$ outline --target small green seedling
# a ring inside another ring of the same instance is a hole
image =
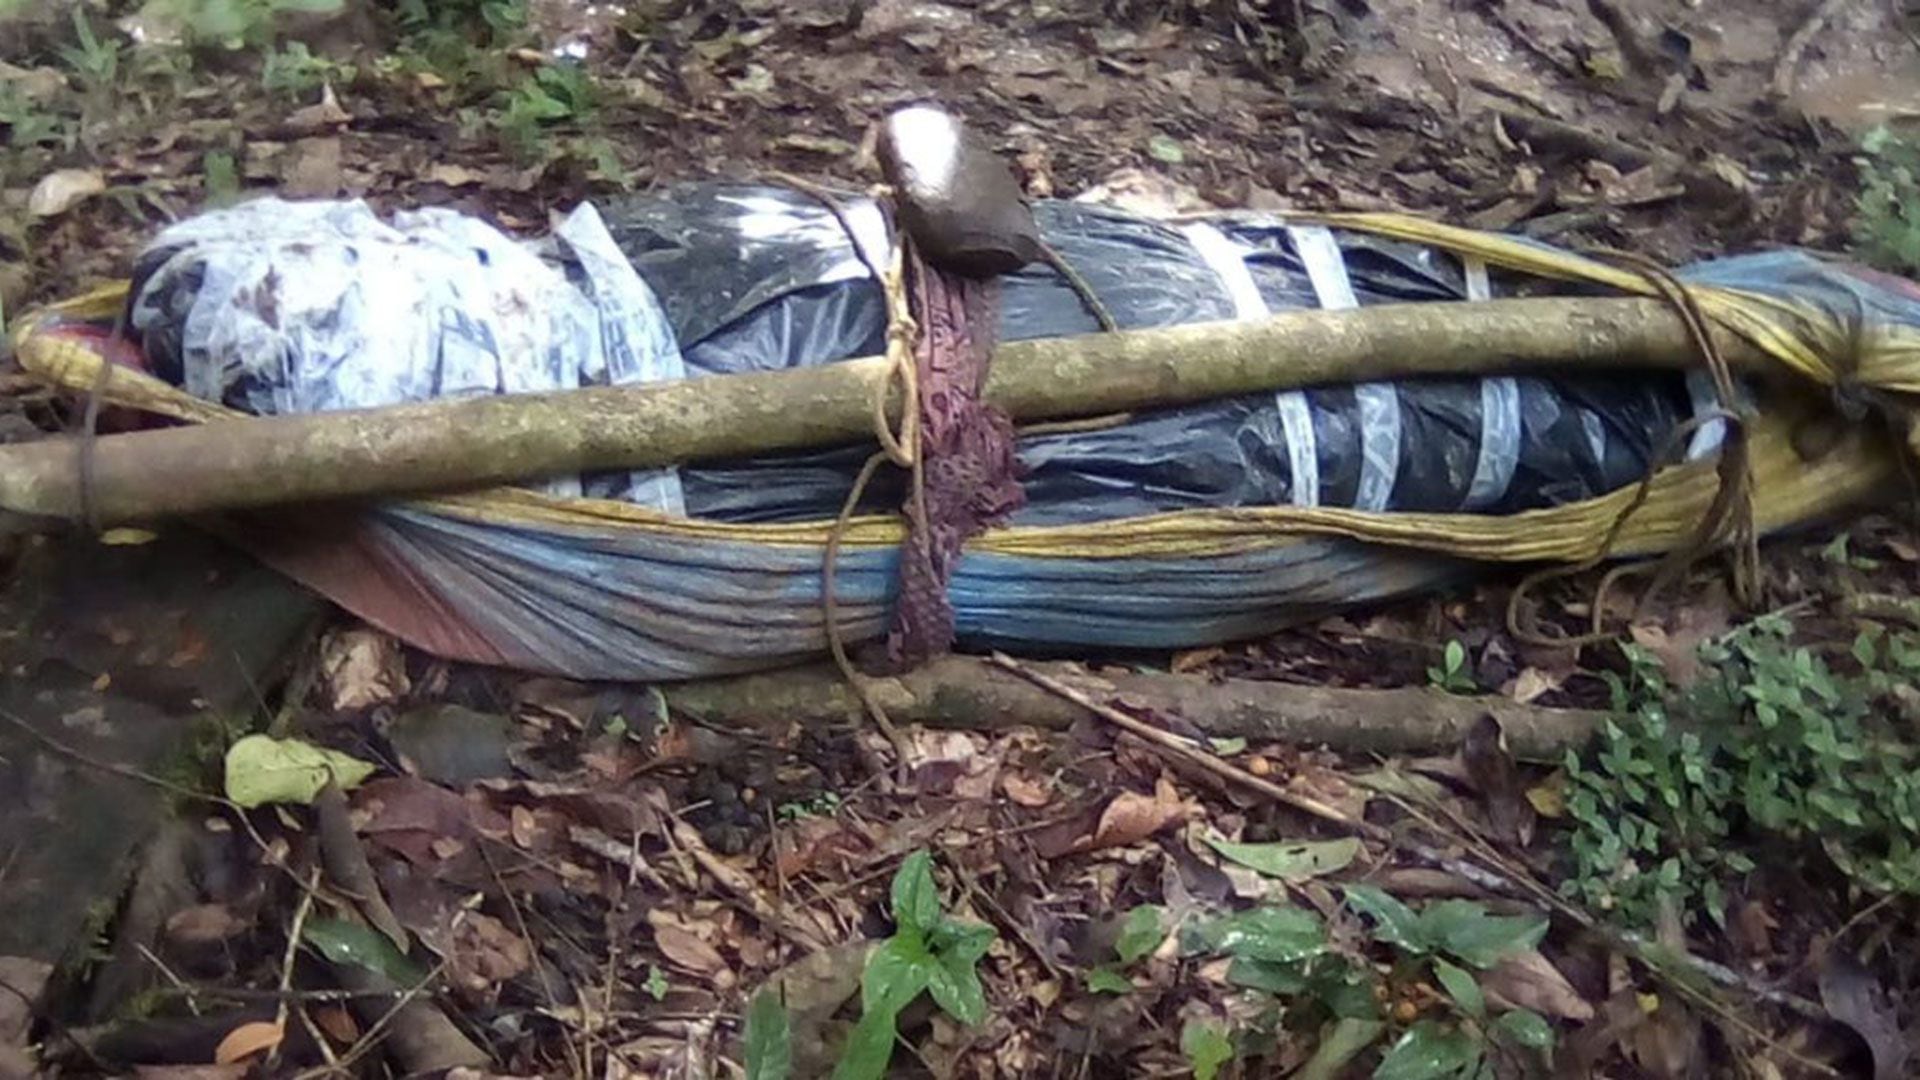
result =
[[[1470,694],[1478,691],[1478,686],[1468,666],[1466,650],[1463,644],[1457,640],[1451,640],[1445,647],[1441,665],[1427,667],[1428,682],[1434,687],[1454,694]]]
[[[997,934],[989,925],[952,920],[942,912],[930,854],[923,850],[907,857],[893,880],[890,903],[897,930],[869,958],[862,977],[862,1016],[851,1035],[834,1074],[835,1080],[876,1080],[885,1075],[897,1036],[896,1025],[900,1012],[926,991],[943,1010],[962,1024],[976,1025],[986,1018],[986,1001],[976,968]]]

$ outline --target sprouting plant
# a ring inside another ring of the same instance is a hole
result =
[[[1478,685],[1467,663],[1466,649],[1460,641],[1451,639],[1445,647],[1440,665],[1427,667],[1428,682],[1434,687],[1455,694],[1470,694],[1478,690]]]
[[[976,968],[997,934],[989,925],[957,921],[943,914],[929,853],[919,850],[905,860],[893,880],[890,895],[896,930],[868,959],[862,978],[862,1016],[850,1037],[834,1075],[837,1080],[866,1080],[883,1076],[892,1057],[898,1014],[925,991],[947,1013],[964,1024],[979,1024],[986,1016],[986,1001]]]

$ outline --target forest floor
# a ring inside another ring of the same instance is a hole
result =
[[[1087,713],[1072,727],[908,728],[909,761],[861,725],[804,726],[762,716],[750,731],[703,725],[648,687],[564,683],[442,663],[323,610],[304,594],[189,535],[6,540],[2,660],[15,675],[0,697],[0,1074],[395,1075],[458,1066],[474,1076],[1906,1076],[1920,986],[1912,935],[1920,800],[1897,767],[1908,755],[1920,550],[1911,528],[1884,515],[1775,539],[1762,546],[1765,589],[1753,606],[1730,601],[1724,566],[1706,561],[1655,604],[1617,595],[1598,614],[1618,640],[1553,649],[1510,633],[1511,576],[1344,614],[1271,637],[1164,657],[1087,658],[1086,692],[1102,671],[1483,697],[1518,709],[1617,710],[1596,749],[1517,761],[1495,723],[1415,754],[1356,754],[1274,741],[1192,740],[1178,752]],[[1064,0],[1042,3],[467,0],[443,4],[0,3],[0,300],[7,315],[127,275],[142,245],[162,225],[253,194],[363,198],[379,209],[447,205],[523,235],[580,203],[687,179],[784,174],[864,186],[859,143],[891,107],[937,99],[989,139],[1036,197],[1087,195],[1143,209],[1398,209],[1570,246],[1643,252],[1670,264],[1783,245],[1896,259],[1920,241],[1874,231],[1859,218],[1861,191],[1892,171],[1861,149],[1920,115],[1920,53],[1893,4]],[[240,732],[265,727],[378,765],[311,808],[243,811],[221,792],[220,754]],[[15,388],[5,440],[39,437],[75,418],[39,390]],[[1536,620],[1583,629],[1596,575],[1544,586]],[[1750,735],[1754,705],[1809,732],[1791,747]]]

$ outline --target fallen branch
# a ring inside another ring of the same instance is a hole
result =
[[[1175,715],[1209,736],[1328,746],[1347,752],[1388,754],[1453,749],[1475,722],[1490,714],[1498,720],[1515,755],[1528,760],[1558,760],[1568,748],[1584,744],[1602,714],[1522,705],[1498,697],[1463,697],[1424,689],[1360,690],[1172,674],[1106,670],[1094,675],[1071,663],[1032,663],[1026,667],[1058,682],[1154,712]],[[1059,729],[1084,716],[1082,708],[979,658],[949,655],[898,676],[868,678],[869,689],[898,723],[985,729],[1021,724]],[[671,708],[728,727],[765,722],[819,724],[860,723],[862,702],[833,669],[823,665],[662,686]]]
[[[1771,80],[1771,88],[1774,95],[1782,99],[1791,97],[1796,89],[1799,67],[1806,49],[1843,5],[1843,0],[1822,0],[1788,39],[1776,63]]]
[[[1675,966],[1713,983],[1816,1020],[1827,1020],[1827,1012],[1814,1002],[1761,983],[1731,968],[1680,949],[1652,942],[1639,935],[1614,930],[1544,886],[1493,859],[1482,856],[1493,868],[1396,834],[1392,830],[1253,775],[1184,738],[1141,721],[1002,654],[994,654],[993,663],[1158,748],[1181,763],[1223,779],[1359,836],[1402,851],[1488,891],[1528,902],[1565,917],[1662,974]]]
[[[642,385],[420,403],[380,409],[247,419],[99,437],[93,441],[90,506],[98,523],[111,524],[230,509],[463,490],[586,471],[645,468],[863,441],[873,436],[875,396],[889,372],[884,358],[865,358],[815,367]],[[986,397],[1019,422],[1097,416],[1252,392],[1425,374],[1477,374],[1559,367],[1593,371],[1688,367],[1698,350],[1669,303],[1644,298],[1532,298],[1465,304],[1401,304],[1346,311],[1295,311],[1252,322],[1218,323],[1010,343],[997,351]],[[79,444],[75,440],[52,439],[0,448],[0,509],[25,518],[77,520],[83,511]],[[1765,367],[1762,354],[1732,333],[1716,327],[1722,350],[1737,364]]]

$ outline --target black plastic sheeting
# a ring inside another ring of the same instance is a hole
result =
[[[820,364],[884,351],[885,303],[838,219],[811,196],[776,188],[708,184],[669,189],[614,205],[604,216],[617,243],[661,299],[691,374],[718,374]],[[1386,510],[1505,513],[1581,500],[1635,482],[1691,408],[1683,379],[1671,373],[1523,377],[1506,382],[1507,407],[1488,417],[1486,379],[1424,378],[1390,383],[1400,431]],[[1295,479],[1277,395],[1261,394],[1140,414],[1122,426],[1095,432],[1024,437],[1018,444],[1029,502],[1015,524],[1056,524],[1206,507],[1276,505],[1294,502]],[[1231,319],[1237,309],[1220,277],[1178,228],[1106,208],[1043,201],[1035,213],[1048,242],[1084,276],[1123,330]],[[835,515],[868,448],[848,449],[681,468],[688,514],[741,522],[815,519]],[[1449,253],[1338,230],[1334,234],[1359,304],[1467,299],[1462,265]],[[1306,391],[1313,432],[1319,506],[1355,506],[1363,468],[1363,411],[1351,386]],[[1211,224],[1241,248],[1250,278],[1271,311],[1320,307],[1306,268],[1283,225],[1223,218]],[[1005,279],[1001,340],[1019,340],[1097,332],[1099,326],[1052,268],[1037,265]],[[1507,425],[1497,441],[1516,453],[1505,489],[1468,506],[1489,420]],[[872,228],[867,250],[879,257],[878,215],[865,199],[849,196],[842,204],[851,221]],[[899,505],[901,480],[882,476],[866,498],[870,510]],[[1517,291],[1496,276],[1493,296]]]

